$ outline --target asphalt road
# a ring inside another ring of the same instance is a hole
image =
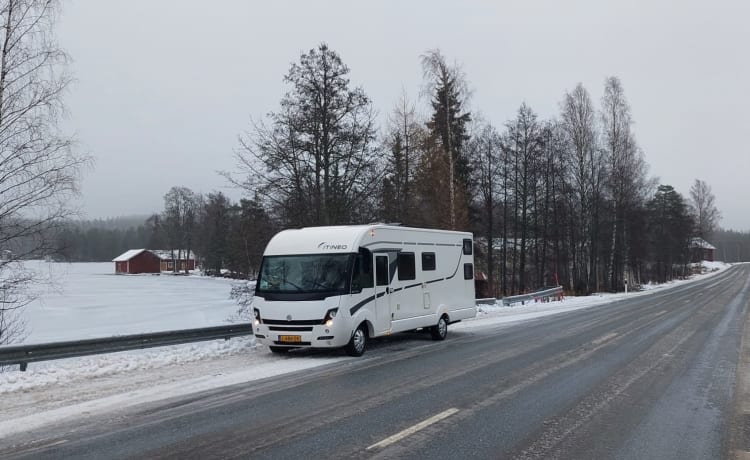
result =
[[[603,306],[561,314],[511,326],[450,332],[445,342],[433,342],[423,333],[404,334],[374,343],[363,358],[316,369],[161,402],[97,418],[91,417],[21,435],[10,445],[0,445],[0,458],[181,458],[431,458],[702,459],[743,458],[750,445],[750,415],[746,415],[747,360],[743,338],[750,299],[750,265],[740,265],[704,281]]]

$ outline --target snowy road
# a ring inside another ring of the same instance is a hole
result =
[[[137,405],[97,415],[72,419],[0,439],[0,458],[129,458],[237,458],[349,458],[353,457],[422,458],[728,458],[735,448],[744,450],[743,420],[747,419],[748,369],[736,365],[750,361],[740,346],[750,300],[750,266],[742,265],[705,280],[646,295],[629,297],[601,308],[582,309],[517,324],[494,324],[490,321],[479,327],[453,327],[447,342],[433,343],[420,334],[404,334],[376,343],[363,359],[333,358],[327,354],[304,352],[285,361],[321,361],[317,368]]]

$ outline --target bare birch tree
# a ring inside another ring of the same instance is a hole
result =
[[[690,190],[690,204],[692,213],[696,223],[696,233],[698,237],[705,239],[710,238],[717,228],[719,220],[721,219],[721,214],[716,205],[715,200],[715,196],[712,192],[711,188],[704,180],[696,179]]]
[[[163,217],[167,242],[173,261],[173,273],[179,272],[180,261],[189,259],[194,243],[201,197],[188,188],[175,186],[170,189],[164,197],[165,207]],[[188,273],[188,263],[184,267],[184,272]]]
[[[59,129],[58,122],[64,110],[63,96],[71,81],[67,71],[68,55],[57,46],[54,33],[58,4],[51,0],[2,0],[0,4],[0,246],[4,256],[0,263],[0,345],[20,339],[24,333],[20,310],[32,300],[27,287],[37,279],[32,273],[24,269],[20,260],[43,257],[54,250],[54,234],[61,226],[64,219],[74,215],[69,200],[77,194],[80,175],[90,159],[76,151],[73,139]]]
[[[486,262],[485,262],[491,295],[496,295],[495,262],[493,241],[496,230],[496,209],[500,188],[498,183],[502,176],[502,162],[501,137],[496,128],[487,122],[483,122],[479,125],[477,133],[473,136],[468,145],[468,150],[472,166],[474,195],[478,201],[479,219],[487,245]]]
[[[624,278],[632,279],[629,272],[629,261],[628,234],[631,230],[632,214],[635,209],[644,205],[647,195],[650,190],[647,177],[647,167],[641,151],[638,147],[632,129],[633,122],[629,105],[625,97],[623,86],[618,77],[608,77],[605,82],[605,88],[601,110],[602,136],[607,168],[607,188],[608,198],[611,205],[610,214],[611,237],[609,242],[606,269],[606,275],[610,289],[614,291],[623,289]]]
[[[570,228],[575,232],[572,236],[570,249],[572,253],[570,271],[572,288],[577,291],[590,291],[592,284],[594,251],[592,235],[597,224],[594,209],[597,205],[596,188],[600,165],[595,111],[588,92],[580,82],[571,93],[567,93],[562,103],[561,123],[566,136],[568,151],[566,161],[567,173],[576,198],[572,201],[571,223]]]

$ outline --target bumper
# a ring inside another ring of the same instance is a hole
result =
[[[350,338],[351,331],[340,324],[335,324],[329,327],[322,325],[316,325],[304,327],[294,326],[285,327],[285,326],[261,324],[253,325],[253,331],[257,341],[264,345],[271,346],[277,346],[295,348],[305,347],[320,348],[327,348],[342,347],[347,344]],[[300,341],[292,341],[298,339]]]

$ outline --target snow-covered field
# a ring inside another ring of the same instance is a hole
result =
[[[120,408],[300,370],[316,367],[352,358],[334,353],[308,354],[301,356],[275,356],[249,337],[229,340],[190,344],[30,364],[26,373],[15,369],[0,373],[0,437],[77,415],[104,412],[114,407]],[[61,290],[45,292],[41,301],[29,306],[27,320],[33,329],[30,338],[34,342],[205,326],[223,323],[236,312],[236,306],[228,297],[231,282],[194,276],[116,276],[111,274],[111,264],[38,264],[58,277]],[[514,323],[577,309],[605,305],[626,297],[621,293],[566,298],[561,301],[504,307],[500,304],[479,306],[477,318],[451,326],[454,331],[479,329]],[[652,291],[691,282],[685,279],[667,285],[651,286],[627,296],[640,296]],[[694,277],[698,280],[728,268],[727,264],[715,263],[708,268],[715,271]],[[28,416],[31,406],[35,413]]]
[[[114,275],[114,263],[49,263],[41,261],[30,261],[25,265],[53,283],[33,286],[39,297],[23,311],[28,334],[24,343],[35,343],[81,339],[210,326],[224,324],[237,310],[237,304],[229,298],[230,286],[237,281],[199,276],[149,275]]]

